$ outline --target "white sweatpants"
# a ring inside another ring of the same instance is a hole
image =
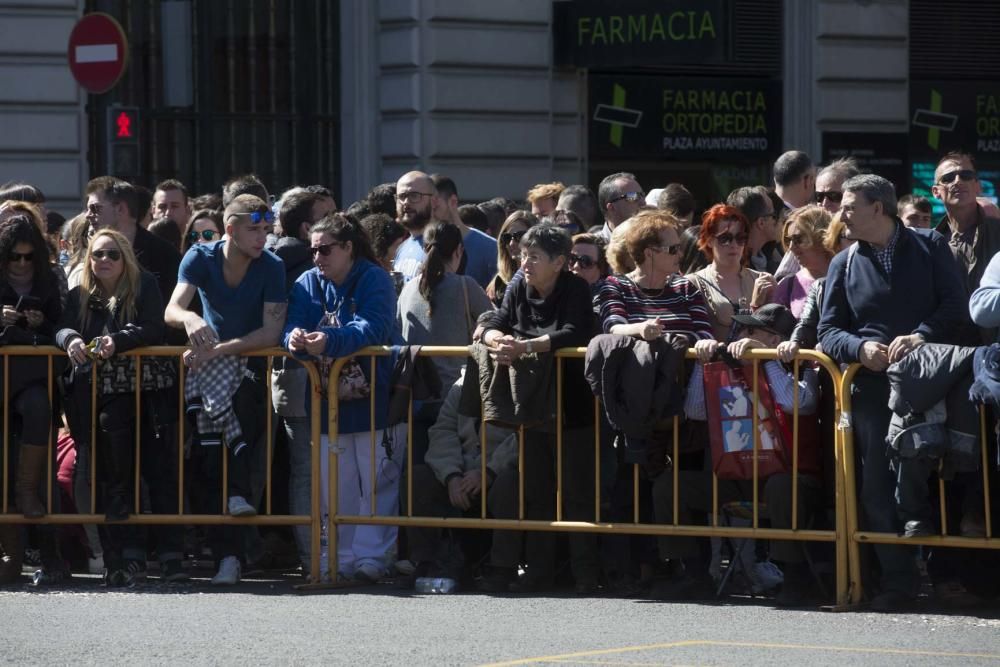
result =
[[[337,441],[338,465],[338,514],[346,516],[371,516],[372,483],[371,470],[371,432],[338,435]],[[390,566],[395,554],[397,528],[392,526],[341,525],[338,530],[338,571],[348,576],[352,576],[356,567],[363,563],[371,563],[384,570]],[[383,445],[383,430],[375,431],[376,505],[376,516],[398,515],[400,482],[406,445],[406,432],[404,424],[387,429],[392,437],[392,458]],[[323,435],[321,443],[322,473],[322,515],[328,515],[329,445],[328,435]]]

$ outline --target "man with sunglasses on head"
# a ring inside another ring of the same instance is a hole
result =
[[[598,202],[606,223],[599,234],[610,242],[612,233],[617,226],[637,213],[645,204],[645,193],[632,173],[625,172],[619,172],[606,176],[601,182],[598,189]]]
[[[437,190],[433,181],[425,172],[413,171],[403,175],[396,183],[397,220],[409,231],[410,237],[399,246],[394,261],[394,269],[403,274],[404,280],[408,281],[418,275],[425,258],[423,247],[423,232],[427,225],[433,220],[436,209],[439,204]]]
[[[189,381],[203,369],[219,367],[215,360],[278,345],[284,324],[286,312],[285,272],[282,261],[264,248],[268,230],[273,222],[273,214],[265,202],[254,195],[239,195],[225,208],[223,219],[227,240],[193,246],[186,254],[180,266],[177,285],[166,309],[165,320],[168,325],[185,330],[192,346],[184,361],[191,369]],[[226,442],[228,467],[227,511],[231,516],[254,516],[255,512],[251,475],[267,434],[267,407],[264,357],[252,357],[239,362],[234,393],[229,394],[242,438],[240,442]],[[214,527],[210,532],[213,554],[221,564],[212,584],[233,585],[240,580],[243,537],[238,528],[231,526]],[[210,440],[200,433],[202,445],[194,448],[195,467],[202,479],[207,512],[216,513],[222,489],[222,468],[218,450],[207,445],[221,443],[222,437]],[[189,308],[196,294],[201,301],[203,317]]]
[[[1000,219],[989,216],[977,199],[982,191],[973,156],[962,152],[951,152],[942,157],[935,170],[935,183],[932,187],[932,194],[944,203],[946,214],[934,228],[947,239],[950,248],[963,274],[966,291],[969,296],[979,287],[991,258],[1000,250]],[[967,340],[967,344],[989,344],[995,341],[997,330],[993,328],[980,328],[980,340]]]

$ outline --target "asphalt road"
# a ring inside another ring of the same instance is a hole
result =
[[[683,604],[607,598],[486,596],[472,593],[447,596],[418,596],[386,585],[304,595],[293,592],[288,580],[251,581],[229,590],[213,589],[203,580],[181,585],[146,584],[120,593],[102,590],[96,578],[79,577],[59,590],[35,591],[24,585],[0,588],[0,665],[70,664],[241,664],[464,665],[498,664],[651,665],[837,664],[920,665],[1000,665],[1000,610],[996,607],[965,616],[915,612],[909,614],[841,613],[777,610],[764,603],[737,599],[721,604]]]

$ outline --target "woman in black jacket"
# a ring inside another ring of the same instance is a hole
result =
[[[0,226],[0,303],[2,307],[2,328],[0,332],[0,345],[47,345],[52,343],[52,336],[61,312],[61,303],[58,284],[49,261],[48,247],[36,223],[26,215],[16,214]],[[26,517],[37,518],[45,515],[45,508],[40,500],[39,487],[44,475],[52,417],[47,391],[47,360],[43,357],[14,357],[10,360],[8,387],[10,404],[21,423],[16,489],[17,502],[20,510]]]
[[[133,483],[137,417],[135,410],[136,361],[134,357],[116,356],[133,349],[162,343],[165,331],[162,300],[155,277],[141,270],[131,246],[123,235],[109,229],[97,231],[89,243],[80,284],[69,293],[60,329],[56,336],[56,344],[66,351],[74,369],[74,379],[67,409],[74,438],[78,443],[90,442],[90,381],[97,382],[96,428],[99,475],[104,484],[103,505],[107,521],[125,520],[133,510],[134,492]],[[138,533],[131,527],[110,527],[107,532],[104,548],[106,568],[105,583],[111,586],[122,586],[141,578],[145,571],[145,551],[137,542]],[[169,368],[148,357],[143,363],[141,385],[142,391],[158,389],[171,382]],[[143,459],[147,449],[161,447],[163,443],[145,441],[143,445]],[[78,450],[78,460],[90,455]],[[147,479],[152,491],[155,480]]]
[[[591,292],[588,282],[569,271],[568,258],[572,245],[570,235],[553,224],[539,224],[528,229],[520,241],[522,278],[515,278],[509,286],[499,309],[482,317],[483,332],[482,340],[498,365],[509,365],[521,356],[552,352],[562,348],[586,347],[594,327]],[[563,404],[555,409],[563,411],[563,455],[564,520],[593,520],[593,400],[583,379],[583,359],[564,361]],[[551,519],[555,500],[556,464],[556,423],[552,420],[526,430],[525,459],[525,517],[531,519]],[[523,590],[538,590],[552,583],[555,539],[552,534],[532,531],[526,539],[527,576],[514,587]],[[590,593],[596,590],[599,570],[595,535],[575,534],[570,537],[571,565],[578,593]],[[485,581],[485,588],[496,591],[512,573],[495,571]],[[512,491],[516,508],[517,486]]]

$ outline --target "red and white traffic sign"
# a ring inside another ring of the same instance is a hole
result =
[[[129,50],[126,35],[119,23],[110,15],[103,13],[91,13],[82,17],[74,27],[69,38],[68,55],[69,66],[74,77],[81,86],[92,93],[104,93],[113,87],[119,80],[127,67]]]

